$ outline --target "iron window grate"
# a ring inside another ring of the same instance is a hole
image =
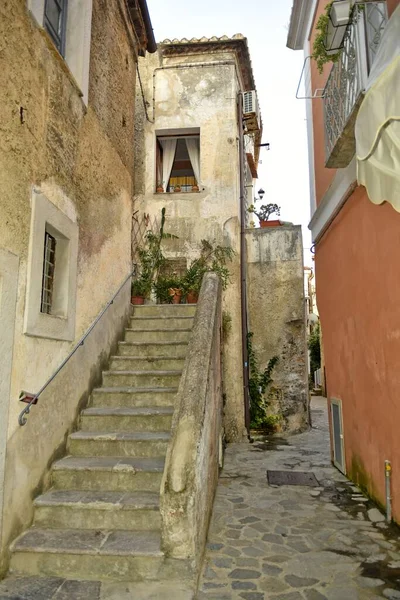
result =
[[[54,286],[55,255],[56,249],[56,239],[52,235],[45,231],[44,257],[43,262],[42,296],[41,297],[41,313],[51,314],[53,292]]]
[[[44,27],[51,37],[55,45],[62,56],[64,56],[65,52],[66,21],[67,11],[67,0],[46,0],[44,14]]]

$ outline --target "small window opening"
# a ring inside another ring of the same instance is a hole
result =
[[[54,285],[55,258],[56,252],[56,239],[46,231],[45,234],[44,255],[43,264],[42,290],[41,303],[41,313],[51,314],[52,310],[52,305]]]
[[[200,176],[200,139],[199,135],[192,135],[190,136],[166,136],[157,138],[156,148],[157,182],[157,189],[163,188],[163,192],[173,192],[177,191],[186,192],[198,191]]]
[[[57,49],[63,57],[65,53],[66,23],[67,13],[67,0],[45,0],[44,21],[44,27],[51,37]]]

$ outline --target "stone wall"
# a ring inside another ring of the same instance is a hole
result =
[[[123,325],[129,306],[129,288],[125,291],[84,347],[34,408],[25,427],[18,426],[18,415],[23,406],[18,400],[20,390],[37,392],[116,290],[131,269],[132,151],[136,54],[127,32],[128,16],[123,14],[125,3],[93,0],[88,106],[83,100],[81,92],[66,63],[56,50],[49,37],[29,12],[26,0],[5,1],[0,3],[0,131],[0,188],[2,192],[0,211],[0,245],[3,252],[15,257],[18,266],[16,302],[9,314],[8,327],[14,331],[13,353],[3,358],[10,384],[0,399],[2,416],[8,414],[8,421],[1,423],[1,436],[7,436],[7,459],[4,463],[4,448],[0,454],[0,498],[4,494],[4,510],[0,509],[3,518],[1,550],[30,523],[32,516],[32,500],[46,484],[46,474],[53,458],[64,451],[67,432],[72,428],[80,405],[87,401],[89,387],[98,380],[100,368]],[[36,188],[79,229],[77,269],[77,296],[74,335],[71,341],[28,336],[23,332],[27,297],[28,268],[31,239],[32,185]],[[0,571],[6,567],[6,558],[3,552]]]
[[[251,229],[246,230],[247,260],[247,280],[249,331],[253,332],[253,345],[260,369],[264,369],[272,357],[277,356],[279,361],[272,374],[273,383],[271,412],[282,416],[281,425],[284,431],[296,432],[306,429],[308,422],[308,385],[303,266],[302,234],[300,225]]]
[[[221,345],[222,316],[221,309],[221,285],[218,277],[213,272],[204,276],[191,337],[176,400],[176,405],[173,420],[171,441],[168,449],[161,488],[162,544],[167,556],[186,561],[190,570],[199,575],[218,479],[219,467],[222,461],[222,410]]]

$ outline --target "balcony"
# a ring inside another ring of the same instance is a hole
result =
[[[339,61],[333,65],[323,93],[325,133],[326,168],[345,168],[351,161],[355,152],[355,144],[354,127],[357,114],[363,98],[368,76],[381,40],[383,31],[387,22],[387,10],[385,1],[364,3],[363,8],[355,7],[353,13],[352,21],[347,30],[344,40],[344,45]]]

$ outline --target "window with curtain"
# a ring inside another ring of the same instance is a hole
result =
[[[160,192],[162,187],[164,192],[190,192],[199,191],[200,181],[200,136],[195,134],[193,135],[181,135],[159,136],[156,140],[156,187]]]

